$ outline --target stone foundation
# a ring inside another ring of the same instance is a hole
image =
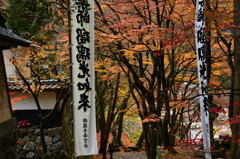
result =
[[[17,151],[18,157],[19,159],[24,158],[32,158],[34,159],[43,157],[42,156],[42,147],[40,137],[40,129],[38,128],[30,128],[26,129],[20,129],[20,137],[17,142]],[[49,158],[53,158],[62,159],[67,158],[66,155],[65,151],[63,149],[63,145],[61,137],[62,133],[62,127],[58,127],[54,128],[44,129],[44,133],[45,141],[47,146],[48,154]]]

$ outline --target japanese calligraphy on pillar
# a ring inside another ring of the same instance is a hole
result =
[[[97,146],[96,132],[95,109],[95,97],[94,93],[95,89],[94,80],[94,22],[93,1],[89,0],[71,0],[71,50],[72,72],[72,84],[73,116],[73,122],[74,144],[74,157],[97,154],[98,153]]]
[[[197,0],[196,3],[196,13],[195,26],[196,46],[197,57],[198,65],[198,75],[199,85],[200,103],[201,117],[202,125],[203,139],[205,154],[205,158],[207,159],[211,159],[210,144],[210,140],[209,119],[209,113],[208,109],[209,109],[208,105],[207,86],[207,69],[206,54],[205,33],[205,26],[204,5],[204,0]]]

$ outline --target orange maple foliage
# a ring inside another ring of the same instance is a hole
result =
[[[14,111],[15,109],[14,108],[14,104],[15,104],[19,101],[28,97],[30,97],[30,95],[24,95],[26,96],[20,95],[16,95],[19,93],[15,92],[9,92],[10,97],[12,106],[12,110]]]

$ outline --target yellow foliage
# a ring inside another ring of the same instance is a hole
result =
[[[125,51],[124,52],[123,56],[126,56],[128,58],[133,58],[133,57],[136,52],[136,51],[125,49],[121,51]]]

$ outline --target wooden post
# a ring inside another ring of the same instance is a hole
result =
[[[12,118],[12,110],[11,103],[8,91],[8,86],[6,76],[5,65],[4,63],[3,52],[0,48],[0,123],[1,123],[8,120]]]

